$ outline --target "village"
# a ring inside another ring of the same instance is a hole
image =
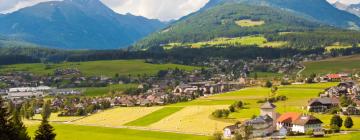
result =
[[[316,83],[339,82],[337,86],[331,87],[321,92],[317,98],[309,98],[306,110],[310,113],[289,112],[281,114],[277,113],[274,99],[265,99],[260,107],[260,115],[253,118],[224,128],[222,137],[226,139],[232,139],[238,134],[251,138],[260,138],[267,137],[277,139],[292,136],[310,135],[316,137],[321,137],[329,133],[333,133],[333,130],[325,130],[323,127],[323,121],[310,114],[313,112],[318,113],[341,115],[360,115],[360,86],[356,81],[360,77],[356,74],[342,73],[335,73],[323,75],[312,75],[308,77],[292,77],[287,74],[303,69],[303,66],[295,60],[274,60],[276,61],[265,60],[260,57],[254,60],[248,62],[242,61],[214,60],[210,63],[206,63],[207,68],[190,71],[176,69],[160,70],[155,76],[145,75],[132,76],[116,75],[114,77],[98,76],[85,76],[79,69],[56,69],[52,74],[45,76],[41,76],[26,72],[11,72],[0,75],[1,88],[0,93],[3,99],[7,99],[16,105],[22,105],[23,115],[30,119],[36,114],[40,114],[47,99],[50,99],[52,112],[56,113],[60,116],[88,116],[115,107],[142,107],[161,106],[183,102],[188,102],[197,99],[238,90],[250,87],[261,86],[271,88],[283,85],[299,85],[309,83]],[[128,89],[124,91],[109,90],[109,93],[102,96],[91,97],[85,96],[83,87],[106,87],[110,85],[125,84],[129,83],[136,84],[137,87]],[[255,73],[260,71],[280,73],[285,75],[279,78],[270,80],[265,78],[257,77]],[[280,100],[286,100],[286,97],[276,97]]]

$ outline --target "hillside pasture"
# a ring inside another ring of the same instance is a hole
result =
[[[130,88],[136,88],[139,86],[136,84],[113,84],[115,85],[110,85],[106,87],[97,87],[81,88],[77,88],[80,90],[85,91],[82,93],[86,96],[100,96],[104,95],[109,94],[113,91],[116,92],[122,92]]]
[[[339,43],[335,43],[329,46],[325,46],[327,47],[325,48],[327,52],[330,52],[332,50],[345,49],[352,48],[352,45],[350,45],[342,44],[338,42]]]
[[[147,63],[143,60],[112,60],[110,61],[100,61],[78,62],[67,62],[56,64],[39,64],[41,63],[33,64],[20,64],[1,66],[0,72],[24,71],[31,72],[40,75],[44,75],[53,74],[54,70],[59,69],[63,69],[72,68],[79,69],[84,75],[89,76],[107,76],[112,77],[116,74],[126,76],[130,75],[134,76],[146,74],[149,75],[154,75],[160,70],[174,69],[177,68],[186,70],[191,71],[189,70],[200,69],[197,67],[189,66],[173,64],[153,64]]]
[[[343,72],[354,73],[360,72],[360,63],[358,63],[360,60],[360,55],[354,55],[350,56],[338,57],[335,58],[327,59],[319,61],[305,62],[304,64],[306,68],[302,73],[302,74],[307,75],[309,75],[313,73],[320,74],[339,73]]]
[[[235,21],[236,24],[241,27],[249,27],[260,26],[265,24],[265,21],[261,20],[255,20],[245,19],[243,20],[239,20]]]
[[[268,47],[277,48],[285,46],[288,43],[284,41],[280,41],[268,42],[267,40],[264,36],[260,35],[255,35],[251,36],[247,36],[230,38],[225,37],[217,38],[216,38],[209,41],[204,41],[192,43],[180,43],[176,42],[170,43],[164,46],[164,49],[171,49],[175,47],[188,47],[193,48],[212,47],[220,47],[239,46],[249,46]]]

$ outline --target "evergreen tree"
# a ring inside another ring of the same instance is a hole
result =
[[[354,124],[353,125],[353,121],[351,117],[350,116],[346,118],[344,122],[344,126],[347,128],[352,128]]]
[[[21,117],[19,113],[20,113],[16,108],[13,112],[13,114],[14,114],[11,121],[12,121],[12,124],[14,128],[14,136],[15,136],[17,140],[29,140],[31,139],[28,134],[25,126],[21,120]]]
[[[3,140],[11,140],[11,138],[10,134],[12,133],[12,129],[11,124],[9,120],[10,120],[10,113],[5,106],[5,104],[0,95],[0,139]]]
[[[42,114],[41,112],[42,117],[48,119],[50,116],[52,111],[51,110],[51,102],[49,99],[47,102],[46,100],[46,104],[45,102],[42,108]]]
[[[43,120],[41,124],[36,132],[35,136],[35,140],[55,140],[56,134],[52,131],[54,131],[54,129],[48,122],[46,118],[43,118]]]
[[[343,120],[342,119],[339,115],[335,115],[331,118],[330,122],[330,126],[333,125],[335,125],[339,127],[340,129],[342,126]]]

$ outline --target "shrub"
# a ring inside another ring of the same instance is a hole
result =
[[[222,133],[221,132],[217,132],[213,134],[213,138],[211,139],[216,140],[222,140]]]
[[[306,131],[305,134],[311,136],[313,135],[313,130],[310,129]]]
[[[349,129],[350,128],[354,127],[353,126],[353,121],[351,117],[347,117],[344,122],[344,126]]]
[[[332,126],[331,124],[331,130],[335,133],[339,133],[340,131],[340,127],[337,125],[333,124]]]
[[[232,104],[230,107],[229,105],[229,111],[231,112],[235,112],[235,108]]]

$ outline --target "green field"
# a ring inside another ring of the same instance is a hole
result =
[[[237,46],[241,45],[244,46],[248,46],[255,45],[261,47],[272,47],[276,48],[281,47],[287,44],[287,42],[278,41],[274,42],[268,42],[266,38],[264,36],[260,35],[255,35],[257,36],[249,36],[230,38],[223,37],[221,38],[216,38],[209,41],[198,42],[194,43],[170,43],[164,46],[165,49],[171,49],[175,47],[183,46],[187,46],[192,48],[211,47],[220,47]]]
[[[360,55],[352,55],[354,56],[349,56],[333,58],[319,61],[309,62],[304,63],[304,64],[306,68],[302,73],[302,74],[307,75],[309,75],[313,73],[320,74],[325,74],[341,72],[355,73],[360,72],[360,63],[358,63],[360,60]]]
[[[52,124],[55,129],[56,136],[56,140],[166,140],[170,139],[177,140],[207,140],[209,137],[183,134],[172,133],[160,132],[151,131],[135,130],[126,129],[110,128],[103,127],[85,126],[72,125],[56,124]],[[37,128],[37,124],[32,126],[28,127],[28,131],[31,136],[35,136],[33,135]]]
[[[160,70],[172,69],[177,68],[187,70],[193,70],[198,68],[196,67],[173,64],[153,64],[145,63],[144,60],[114,60],[110,61],[100,61],[78,62],[66,62],[58,64],[53,64],[49,65],[37,63],[38,64],[20,64],[1,66],[0,72],[21,71],[28,71],[37,74],[42,75],[53,74],[54,70],[58,68],[63,68],[61,69],[70,68],[76,68],[80,70],[84,74],[87,76],[108,76],[112,77],[116,74],[128,76],[129,75],[135,76],[145,74],[151,75],[155,74]]]
[[[257,21],[246,19],[245,20],[241,20],[235,21],[236,24],[242,27],[251,27],[263,25],[265,24],[265,21],[259,20],[261,21]]]
[[[161,109],[153,112],[152,113],[145,116],[134,121],[130,122],[124,125],[133,126],[147,126],[157,122],[166,117],[170,115],[183,109],[182,107],[165,107]]]
[[[117,92],[121,92],[126,90],[127,89],[132,88],[136,88],[139,86],[135,84],[117,84],[115,85],[110,85],[106,87],[94,87],[84,88],[80,88],[78,89],[85,91],[82,93],[86,96],[100,96],[108,94],[110,94],[111,91]]]
[[[352,133],[350,133],[345,135],[343,134],[336,134],[329,136],[327,136],[319,138],[302,137],[294,137],[288,138],[286,139],[293,140],[315,140],[313,139],[318,140],[359,140],[360,138],[360,133],[356,132]]]

